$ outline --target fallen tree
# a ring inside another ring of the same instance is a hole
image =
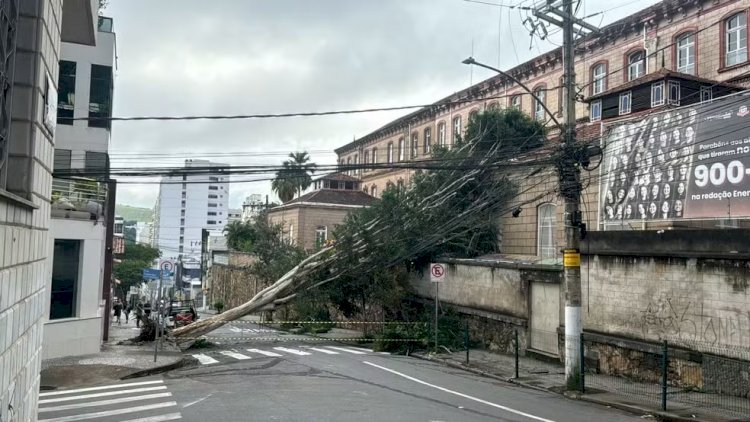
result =
[[[291,301],[299,294],[352,274],[364,274],[374,268],[386,268],[406,262],[422,266],[436,256],[454,253],[470,255],[497,248],[496,225],[499,216],[510,210],[509,204],[518,193],[515,184],[505,176],[505,170],[516,167],[544,167],[555,163],[556,157],[548,155],[545,159],[519,160],[520,156],[542,145],[544,137],[544,126],[515,110],[491,110],[471,119],[467,128],[466,141],[459,141],[452,150],[436,147],[431,159],[407,164],[409,168],[420,166],[427,170],[416,176],[410,189],[391,188],[385,191],[381,207],[352,214],[336,235],[335,243],[309,256],[268,287],[240,306],[210,318],[176,329],[172,333],[178,343],[185,344],[231,321],[253,312],[272,310]],[[550,192],[545,192],[527,201],[532,202]]]

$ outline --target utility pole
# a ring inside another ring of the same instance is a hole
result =
[[[564,202],[565,245],[563,253],[565,304],[565,372],[567,388],[577,390],[581,382],[581,364],[580,339],[582,331],[580,249],[582,218],[579,207],[581,198],[580,164],[585,150],[576,145],[576,126],[575,103],[577,95],[575,81],[575,48],[574,33],[576,24],[581,33],[598,32],[597,28],[573,16],[573,0],[547,0],[546,4],[534,10],[535,16],[563,29],[563,41],[564,91],[564,122],[561,128],[561,133],[563,140],[563,156],[558,166],[560,189]]]
[[[102,341],[109,341],[109,334],[111,303],[111,293],[113,278],[113,263],[114,258],[113,254],[115,209],[116,203],[116,195],[117,181],[113,179],[106,180],[107,188],[107,200],[105,208],[105,253],[102,289],[101,294],[104,305],[103,320],[103,326]]]

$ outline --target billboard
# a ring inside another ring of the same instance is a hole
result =
[[[629,221],[649,221],[706,218],[750,217],[750,95],[740,94],[688,107],[646,115],[610,128],[602,140],[603,158],[601,169],[599,213],[600,221],[605,225],[620,225]]]

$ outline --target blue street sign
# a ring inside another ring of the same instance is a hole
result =
[[[147,280],[157,280],[161,277],[161,273],[159,269],[154,269],[148,268],[150,269],[143,269],[143,278]]]

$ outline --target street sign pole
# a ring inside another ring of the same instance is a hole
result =
[[[157,311],[155,321],[156,326],[155,327],[154,355],[154,362],[158,361],[157,360],[158,348],[160,329],[159,318],[160,314],[158,306],[154,306],[152,303],[152,312]],[[160,302],[161,293],[164,270],[160,267],[160,273],[156,297],[156,303]],[[163,265],[159,266],[163,267]]]
[[[435,285],[435,312],[434,333],[435,337],[434,342],[434,352],[437,353],[438,349],[438,335],[439,331],[438,327],[439,313],[439,284],[445,280],[445,267],[441,264],[434,264],[430,264],[430,276],[431,280]]]
[[[435,325],[434,329],[435,333],[435,353],[437,353],[438,349],[438,327],[439,297],[439,282],[434,282],[435,288]]]

